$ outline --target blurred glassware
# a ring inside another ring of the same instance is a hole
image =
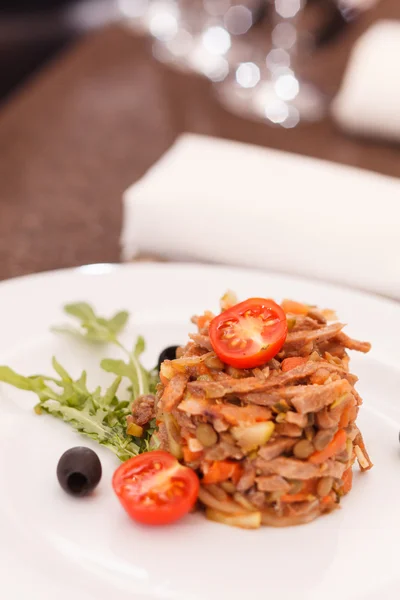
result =
[[[299,61],[300,33],[298,23],[305,5],[305,0],[271,0],[270,5],[271,12],[270,16],[272,31],[268,49],[263,51],[259,48],[254,48],[252,59],[239,62],[224,81],[215,88],[218,97],[222,104],[233,112],[245,117],[264,120],[269,123],[287,128],[293,128],[302,121],[315,121],[321,119],[326,112],[327,98],[310,82],[303,80],[299,74],[299,63],[307,58],[303,55]]]
[[[178,0],[177,4],[179,17],[177,29],[169,39],[159,40],[154,44],[154,56],[163,62],[167,62],[180,69],[194,71],[206,76],[213,81],[222,81],[228,75],[230,64],[236,62],[240,57],[236,55],[238,49],[233,39],[247,33],[261,15],[264,7],[264,0]]]
[[[154,38],[153,53],[157,59],[180,70],[197,72],[217,83],[216,90],[219,100],[231,111],[247,117],[265,120],[270,123],[289,128],[296,126],[300,121],[315,121],[323,117],[327,107],[327,98],[311,83],[302,78],[302,68],[307,62],[307,49],[315,49],[332,39],[356,15],[380,0],[116,0],[121,14],[136,32],[148,33]],[[327,19],[314,30],[304,31],[305,2],[318,4]],[[331,15],[334,6],[334,19]]]
[[[239,46],[233,43],[234,39],[242,36],[262,18],[265,7],[265,0],[118,0],[120,11],[129,21],[130,26],[136,31],[149,33],[155,39],[153,50],[156,58],[181,70],[198,72],[214,81],[221,81],[227,76],[230,64],[239,61]]]

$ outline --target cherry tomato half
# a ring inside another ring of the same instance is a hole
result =
[[[181,465],[171,454],[163,451],[152,451],[132,458],[121,464],[114,474],[113,479],[113,488],[122,505],[131,518],[141,523],[152,525],[160,525],[172,523],[187,514],[195,504],[199,489],[199,480],[196,474],[190,469]]]
[[[209,327],[209,336],[214,350],[222,361],[236,368],[253,368],[264,364],[278,353],[284,344],[287,334],[287,321],[283,309],[272,300],[259,298],[251,298],[232,307],[213,319]]]

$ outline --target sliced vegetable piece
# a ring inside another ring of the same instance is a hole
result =
[[[236,483],[240,478],[242,471],[240,464],[232,461],[226,460],[221,461],[216,461],[212,462],[204,476],[202,481],[205,484],[219,483],[231,479]]]
[[[292,369],[305,363],[309,359],[306,357],[290,357],[285,359],[284,359],[281,364],[281,368],[282,372],[286,372],[292,370]]]
[[[314,497],[315,496],[304,493],[300,493],[296,494],[285,494],[281,496],[280,500],[285,503],[292,503],[303,502],[308,501],[314,499]]]
[[[234,427],[230,430],[233,436],[245,453],[250,452],[266,444],[271,437],[273,433],[275,426],[271,420],[266,422],[261,422],[251,426],[243,427]]]
[[[245,512],[237,514],[227,514],[208,507],[206,510],[206,517],[210,520],[231,526],[247,529],[256,529],[260,527],[261,523],[261,512]]]
[[[200,423],[196,429],[196,436],[200,443],[205,447],[210,447],[217,443],[218,439],[218,435],[214,429],[210,424],[206,423]]]
[[[297,483],[295,489],[295,493],[290,494],[290,493],[282,495],[280,498],[281,501],[287,503],[291,503],[307,501],[313,499],[316,492],[317,480],[314,478],[299,483],[301,486],[301,490],[297,491]]]
[[[140,437],[142,436],[144,431],[142,427],[133,422],[129,422],[127,426],[127,432],[128,434],[136,437]]]
[[[220,300],[220,306],[222,311],[224,311],[230,309],[230,308],[238,303],[238,299],[236,293],[231,290],[226,290],[228,291],[224,294]]]
[[[168,446],[169,450],[173,456],[179,460],[183,459],[183,452],[181,444],[176,440],[180,436],[174,417],[168,413],[163,413],[164,421],[168,437]]]
[[[228,497],[228,498],[223,500],[219,499],[212,494],[210,489],[206,489],[212,486],[205,485],[201,485],[199,491],[199,500],[207,507],[213,508],[225,514],[237,514],[243,512],[243,507],[239,504]],[[221,487],[225,484],[221,484]]]
[[[309,307],[306,305],[292,300],[286,299],[282,301],[281,306],[283,310],[286,314],[307,315],[309,311]]]
[[[363,470],[367,470],[372,467],[371,466],[363,452],[361,448],[357,445],[355,445],[354,448],[355,453],[359,464],[361,469]]]
[[[374,466],[368,454],[361,432],[359,432],[354,441],[354,448],[360,467],[363,471],[371,469]]]
[[[271,410],[265,407],[254,405],[238,406],[226,404],[217,406],[218,411],[229,424],[236,425],[245,424],[253,422],[253,423],[267,421],[271,419]]]
[[[202,457],[203,453],[202,451],[194,451],[190,450],[190,448],[184,445],[183,450],[183,458],[186,463],[194,462],[198,460]]]
[[[316,452],[310,456],[309,461],[314,464],[320,464],[324,462],[335,455],[339,453],[345,448],[346,444],[347,437],[345,431],[341,428],[335,435],[330,443],[322,450]]]
[[[352,488],[353,476],[353,474],[352,467],[349,467],[343,474],[342,478],[343,484],[343,493],[345,494],[349,493]]]

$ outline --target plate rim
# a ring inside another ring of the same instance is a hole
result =
[[[241,266],[228,265],[220,263],[183,262],[173,261],[164,262],[156,261],[139,261],[135,262],[117,263],[109,262],[89,263],[73,267],[66,267],[25,274],[0,281],[0,292],[15,285],[48,279],[55,276],[72,275],[102,276],[108,273],[127,270],[177,270],[209,270],[216,271],[220,270],[245,273],[249,275],[263,275],[277,279],[290,279],[296,282],[317,285],[342,293],[346,293],[367,300],[373,300],[400,311],[400,301],[394,298],[347,285],[316,278],[283,272],[273,271],[255,267],[250,268]]]

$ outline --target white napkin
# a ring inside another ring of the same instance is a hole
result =
[[[345,129],[353,133],[396,140],[400,140],[400,69],[399,65],[400,51],[400,21],[388,21],[379,21],[372,26],[359,38],[352,51],[341,88],[332,105],[332,114],[337,123]]]
[[[297,155],[185,133],[147,174],[124,193],[124,219],[121,241],[123,259],[129,260],[141,253],[154,254],[177,260],[197,260],[257,267],[338,282],[400,298],[400,180]]]

